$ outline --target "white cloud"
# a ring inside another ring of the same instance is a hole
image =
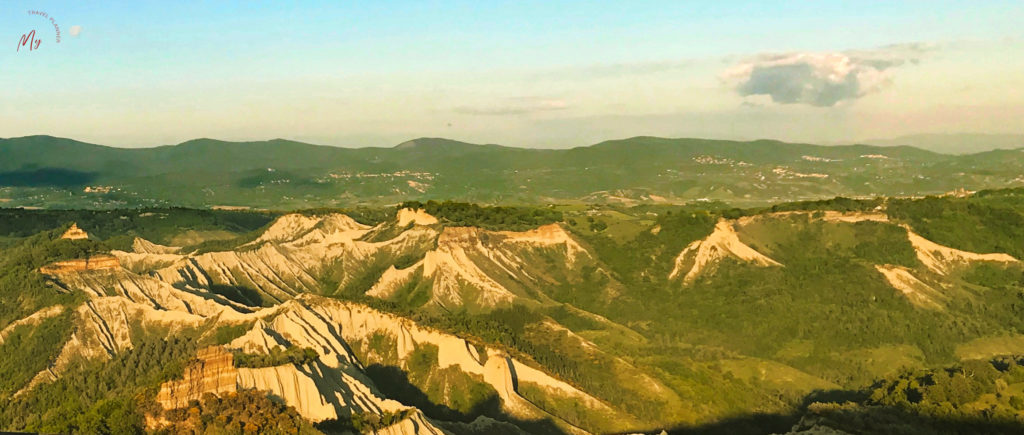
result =
[[[905,44],[884,47],[873,50],[860,50],[841,52],[798,52],[774,54],[763,54],[742,60],[726,71],[721,77],[733,86],[741,96],[768,95],[773,102],[781,104],[804,104],[822,107],[832,106],[844,101],[850,101],[879,90],[891,81],[890,70],[907,63],[916,63],[933,47],[923,44]]]

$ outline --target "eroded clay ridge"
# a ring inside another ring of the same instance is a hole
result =
[[[920,308],[940,310],[944,309],[946,303],[950,297],[917,278],[912,273],[908,268],[890,265],[876,265],[875,267],[885,278],[888,283],[894,288],[900,291],[911,303]]]
[[[957,267],[977,261],[1010,263],[1019,261],[1012,256],[1002,253],[994,253],[982,254],[964,251],[941,245],[925,238],[912,231],[910,227],[903,225],[907,232],[908,239],[914,248],[919,261],[932,271],[941,275],[947,274]]]
[[[366,294],[385,299],[414,280],[425,280],[429,282],[430,298],[427,304],[448,307],[470,306],[491,308],[510,304],[517,298],[523,296],[523,291],[515,286],[509,287],[510,282],[534,287],[548,285],[530,272],[531,256],[535,250],[547,250],[565,258],[565,266],[570,269],[577,267],[581,258],[591,259],[589,253],[559,224],[548,224],[535,229],[521,232],[505,231],[490,231],[473,227],[445,227],[438,237],[436,248],[426,252],[421,260],[403,269],[389,267]]]
[[[137,272],[147,273],[177,288],[203,289],[216,285],[236,286],[254,289],[273,302],[283,302],[301,293],[319,291],[322,275],[331,274],[340,280],[339,287],[343,287],[351,281],[360,264],[413,257],[421,260],[400,270],[391,265],[371,287],[368,295],[386,298],[413,280],[428,280],[430,291],[429,304],[450,307],[466,305],[491,308],[512,303],[514,299],[526,293],[522,288],[509,288],[509,284],[534,286],[547,284],[529,272],[532,252],[536,250],[556,250],[570,268],[577,267],[581,259],[590,259],[588,252],[559,224],[550,224],[526,231],[491,231],[468,227],[436,227],[437,219],[421,210],[400,209],[395,221],[385,222],[371,228],[340,214],[331,214],[319,217],[291,214],[280,217],[261,235],[238,250],[205,253],[196,255],[174,253],[175,249],[137,241],[134,252],[114,252],[126,267]],[[395,224],[403,229],[386,240],[369,241],[386,234]],[[349,267],[332,267],[342,263]]]
[[[676,257],[674,267],[669,276],[670,279],[675,279],[685,271],[682,279],[685,284],[691,283],[702,274],[714,269],[724,258],[733,258],[760,266],[765,267],[782,265],[776,261],[762,254],[740,241],[732,222],[722,219],[716,225],[712,233],[703,239],[692,242]]]
[[[178,406],[207,391],[231,391],[231,386],[269,391],[312,421],[331,419],[354,411],[376,413],[400,411],[408,408],[381,395],[362,371],[359,363],[348,347],[348,340],[363,340],[374,334],[383,333],[395,338],[397,354],[404,359],[419,346],[431,343],[439,349],[439,368],[455,366],[489,384],[498,391],[505,408],[515,415],[532,418],[547,417],[547,413],[519,396],[511,379],[534,383],[559,396],[570,397],[603,410],[606,405],[574,387],[488,348],[486,360],[466,341],[450,335],[419,327],[411,321],[362,306],[304,294],[274,307],[247,313],[205,290],[183,291],[153,277],[142,276],[125,269],[97,270],[86,268],[50,275],[69,289],[85,293],[91,299],[75,310],[76,331],[62,349],[56,363],[37,375],[30,386],[58,378],[69,361],[80,359],[105,359],[132,347],[130,328],[136,324],[158,324],[173,331],[213,323],[209,326],[255,322],[252,330],[232,345],[248,351],[264,351],[275,345],[310,347],[317,351],[318,357],[314,363],[302,366],[288,365],[255,369],[228,369],[229,360],[213,350],[200,370],[193,369],[183,383],[167,384],[161,399],[165,406]],[[428,428],[427,419],[414,427]]]

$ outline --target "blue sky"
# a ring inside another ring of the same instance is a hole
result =
[[[675,1],[594,2],[570,1],[467,2],[324,2],[257,2],[110,2],[100,6],[79,2],[11,2],[0,4],[0,41],[8,40],[9,50],[0,50],[0,137],[48,134],[119,146],[154,146],[200,137],[247,140],[281,137],[345,146],[385,146],[421,135],[523,146],[564,147],[635,135],[689,136],[839,142],[923,132],[1022,133],[1010,120],[1024,116],[1021,73],[1024,61],[1024,1],[697,2]],[[37,51],[14,50],[21,35],[34,29],[42,42]],[[28,10],[44,11],[61,27],[62,41],[56,44],[53,25]],[[81,34],[70,36],[70,26],[81,26]]]

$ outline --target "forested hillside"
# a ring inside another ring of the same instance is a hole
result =
[[[284,209],[389,205],[412,200],[446,199],[506,205],[549,203],[680,204],[693,200],[722,201],[743,206],[847,196],[863,197],[937,194],[958,189],[974,190],[1023,186],[1021,150],[999,150],[967,155],[946,155],[904,146],[885,147],[865,145],[824,146],[763,140],[747,142],[636,137],[569,149],[526,149],[494,145],[478,145],[437,138],[419,138],[391,148],[338,148],[281,140],[236,143],[200,138],[171,146],[140,149],[113,148],[46,136],[0,139],[0,203],[7,207],[79,208],[100,209],[171,206]]]
[[[609,205],[489,206],[456,202],[406,202],[395,208],[319,209],[292,213],[166,209],[91,211],[5,210],[0,225],[6,231],[0,251],[0,351],[11,356],[2,360],[0,427],[8,430],[121,434],[145,430],[257,430],[275,425],[301,432],[390,429],[394,433],[603,433],[668,430],[681,433],[777,433],[828,428],[863,434],[898,426],[898,433],[1016,432],[1024,421],[1022,362],[1024,332],[1024,234],[1015,230],[1024,217],[1024,191],[1009,189],[963,196],[820,200],[741,209],[720,203]],[[60,238],[73,221],[90,236],[86,241]]]

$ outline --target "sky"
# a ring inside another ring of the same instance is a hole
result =
[[[290,139],[336,146],[389,146],[418,137],[444,137],[471,142],[526,147],[565,148],[632,136],[696,137],[726,139],[771,139],[818,143],[844,143],[922,133],[1024,133],[1024,11],[1023,1],[628,1],[383,1],[299,2],[0,2],[0,87],[0,138],[44,134],[113,146],[143,147],[173,144],[200,137],[234,140]],[[38,44],[21,40],[32,31]]]

